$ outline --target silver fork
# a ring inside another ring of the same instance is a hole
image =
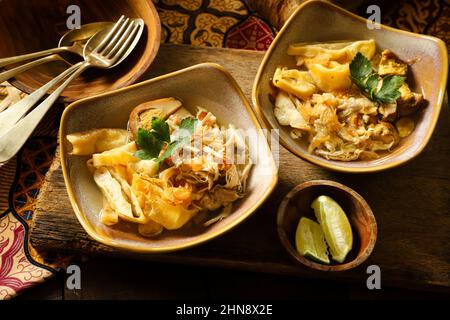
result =
[[[122,16],[106,36],[100,33],[94,36],[86,45],[84,53],[85,61],[75,64],[64,72],[64,74],[49,82],[45,87],[51,87],[60,82],[65,76],[70,75],[60,86],[32,111],[0,136],[0,163],[6,162],[16,154],[24,144],[49,109],[67,86],[79,75],[85,70],[90,67],[105,68],[111,68],[119,64],[129,55],[136,45],[142,33],[144,22],[140,19],[129,19]],[[17,111],[24,112],[22,115],[26,113],[32,106],[28,105]]]

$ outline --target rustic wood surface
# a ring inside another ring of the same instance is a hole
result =
[[[278,186],[267,202],[248,220],[231,232],[202,246],[176,253],[156,255],[131,255],[111,249],[90,239],[79,224],[73,212],[66,194],[59,161],[57,156],[47,175],[45,184],[41,190],[34,216],[34,223],[30,232],[30,242],[39,251],[84,253],[91,255],[121,256],[173,263],[213,266],[335,280],[363,284],[367,280],[366,267],[372,263],[381,267],[383,285],[419,289],[441,290],[446,292],[450,291],[450,182],[450,145],[448,141],[450,135],[448,106],[444,106],[434,135],[425,151],[415,160],[399,168],[376,174],[353,175],[329,172],[302,160],[280,147],[280,172]],[[379,230],[378,239],[373,253],[366,263],[351,271],[336,273],[319,272],[294,264],[283,250],[276,234],[276,210],[283,196],[297,184],[312,179],[329,179],[338,181],[356,190],[367,200],[376,217]],[[145,79],[201,62],[217,62],[229,69],[249,98],[252,82],[263,53],[245,51],[166,45],[161,49],[156,61]]]

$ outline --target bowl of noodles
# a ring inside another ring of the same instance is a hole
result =
[[[288,149],[301,158],[328,169],[344,172],[374,172],[398,166],[416,157],[426,146],[435,128],[443,102],[448,72],[447,52],[444,42],[438,38],[411,33],[372,23],[330,3],[321,1],[308,1],[301,5],[281,29],[265,56],[256,76],[252,94],[253,104],[267,127],[279,130],[280,141]]]
[[[162,76],[116,91],[73,103],[63,113],[60,133],[62,168],[70,200],[79,221],[89,235],[99,242],[119,249],[143,253],[176,251],[208,241],[231,229],[250,216],[272,191],[277,181],[277,170],[267,141],[248,103],[236,83],[222,67],[214,64],[201,64]]]

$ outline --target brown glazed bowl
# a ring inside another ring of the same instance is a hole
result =
[[[420,154],[427,144],[435,128],[444,99],[448,70],[448,56],[445,43],[437,38],[404,31],[381,25],[379,29],[369,29],[366,20],[326,1],[308,1],[299,6],[280,31],[272,43],[261,64],[254,82],[252,100],[258,114],[264,121],[267,127],[271,129],[278,129],[281,143],[290,151],[296,155],[310,162],[325,168],[337,171],[354,173],[379,171],[395,167],[408,161]],[[423,93],[424,97],[428,103],[418,112],[414,115],[416,127],[410,136],[402,139],[399,144],[389,152],[382,154],[380,158],[372,160],[361,160],[348,162],[328,160],[308,152],[307,141],[291,138],[288,126],[280,126],[273,112],[274,106],[270,98],[275,93],[270,83],[277,66],[295,67],[295,59],[287,54],[287,50],[290,44],[302,42],[321,42],[374,39],[377,45],[377,50],[391,49],[402,60],[411,62],[408,81],[414,91]]]
[[[120,88],[133,83],[147,70],[154,59],[159,48],[161,29],[158,13],[151,0],[57,0],[17,0],[9,1],[0,1],[0,58],[9,57],[57,47],[61,36],[67,32],[66,21],[70,15],[66,12],[69,5],[79,5],[81,12],[81,24],[105,21],[115,22],[122,15],[133,18],[143,18],[146,27],[143,34],[133,53],[122,63],[115,68],[106,70],[92,69],[86,71],[69,85],[60,97],[60,101],[68,102]],[[16,76],[11,82],[15,87],[27,93],[32,92],[58,75],[67,68],[67,64],[61,61],[41,65]],[[71,54],[64,54],[65,57],[81,60],[81,58]],[[9,65],[6,70],[16,65]]]
[[[326,180],[313,180],[301,184],[297,186],[288,193],[282,201],[278,209],[277,224],[278,233],[282,244],[293,260],[298,263],[317,270],[328,271],[342,271],[352,269],[364,262],[370,255],[375,245],[377,234],[377,226],[375,218],[372,211],[366,201],[355,191],[337,182]],[[314,199],[321,195],[327,195],[334,199],[342,208],[346,214],[351,224],[353,235],[353,248],[349,253],[344,263],[340,264],[333,262],[329,265],[314,262],[300,255],[296,249],[295,242],[295,234],[300,218],[304,216],[316,220],[311,205]]]
[[[135,225],[121,221],[119,224],[109,227],[102,224],[99,219],[99,213],[102,207],[102,195],[86,165],[87,157],[70,155],[71,146],[66,137],[67,134],[98,128],[126,128],[131,111],[138,105],[144,102],[169,97],[175,97],[183,102],[183,106],[194,114],[197,106],[201,106],[213,113],[221,125],[232,124],[239,128],[260,132],[261,127],[249,103],[236,82],[224,68],[216,64],[204,63],[158,77],[115,91],[75,102],[68,106],[62,115],[60,133],[61,161],[64,178],[71,204],[80,223],[92,238],[102,243],[120,249],[140,253],[157,253],[174,251],[193,246],[212,239],[232,229],[251,215],[267,198],[273,190],[277,182],[278,176],[277,168],[267,141],[263,135],[249,137],[248,146],[258,146],[257,152],[249,152],[253,165],[247,183],[247,192],[245,196],[233,204],[232,214],[208,227],[192,224],[176,230],[164,230],[158,237],[146,238],[140,236]]]

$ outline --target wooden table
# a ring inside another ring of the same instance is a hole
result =
[[[346,283],[366,284],[366,266],[376,263],[381,268],[383,285],[418,289],[437,290],[449,292],[450,288],[450,169],[450,145],[448,141],[450,135],[448,106],[444,108],[434,135],[425,151],[415,160],[397,169],[375,174],[352,175],[329,172],[297,158],[284,148],[280,148],[280,174],[278,186],[268,201],[248,220],[236,229],[220,238],[202,246],[177,253],[160,255],[141,255],[137,258],[172,263],[220,267],[301,276],[305,278],[321,278],[327,280],[339,280]],[[319,273],[293,264],[282,249],[276,234],[275,221],[276,210],[281,199],[292,187],[301,182],[318,178],[336,180],[353,188],[363,196],[371,206],[377,219],[379,231],[378,240],[372,255],[365,264],[349,272],[335,273]],[[67,198],[58,159],[56,159],[46,177],[46,182],[41,191],[34,215],[34,223],[30,233],[31,244],[39,251],[73,252],[101,256],[128,256],[123,253],[102,245],[89,238],[76,220]],[[155,63],[145,79],[201,62],[217,62],[229,69],[250,99],[252,82],[263,53],[225,49],[200,48],[163,45]]]

